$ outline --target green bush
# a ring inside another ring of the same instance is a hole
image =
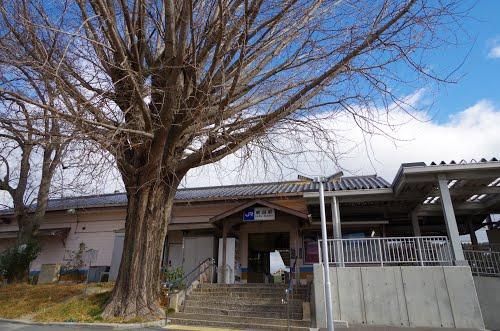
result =
[[[31,262],[36,259],[41,249],[37,242],[32,241],[21,245],[16,245],[9,248],[0,254],[0,273],[9,283],[28,280],[29,268]]]
[[[166,283],[172,284],[176,287],[181,287],[184,285],[180,283],[180,280],[184,277],[184,273],[182,267],[177,267],[175,268],[168,268],[164,270],[163,271],[163,277]]]

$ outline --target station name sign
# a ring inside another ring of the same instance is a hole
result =
[[[275,220],[275,211],[273,208],[265,207],[254,207],[252,208],[248,208],[244,210],[243,219],[243,221],[247,222],[258,221],[264,221]]]

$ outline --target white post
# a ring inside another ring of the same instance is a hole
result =
[[[344,258],[343,251],[342,234],[340,216],[339,205],[337,197],[333,195],[331,202],[332,215],[333,235],[334,239],[337,239],[336,250],[338,257],[339,266],[344,268]]]
[[[466,263],[461,245],[460,238],[452,203],[451,197],[449,191],[448,185],[448,181],[444,175],[438,175],[438,182],[440,193],[441,199],[441,203],[447,228],[448,235],[451,243],[451,247],[454,255],[456,265],[466,265]]]
[[[323,267],[326,308],[327,327],[328,331],[334,331],[333,306],[332,302],[331,289],[330,277],[329,272],[329,261],[327,243],[327,238],[326,215],[325,211],[324,188],[323,183],[324,179],[319,176],[317,180],[319,183],[320,211],[321,222],[322,238],[322,249],[321,247],[322,255]]]

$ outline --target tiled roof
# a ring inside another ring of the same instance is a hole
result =
[[[179,189],[176,195],[176,200],[180,201],[187,200],[236,198],[241,197],[255,197],[272,195],[295,194],[299,195],[304,192],[317,191],[319,184],[313,182],[303,181],[283,181],[285,182],[262,183],[212,187]],[[339,181],[335,183],[327,183],[325,187],[325,191],[372,189],[388,188],[391,185],[384,179],[375,175],[370,176],[341,177]]]
[[[466,161],[465,159],[460,160],[462,161],[456,162],[455,160],[451,160],[448,164],[444,161],[438,162],[440,163],[434,162],[434,161],[430,163],[430,166],[443,165],[447,165],[466,164],[482,163],[495,162],[499,162],[497,158],[493,157],[488,162],[488,160],[484,158],[478,159],[480,160],[472,159],[470,161]]]
[[[279,182],[206,187],[178,189],[175,201],[180,202],[187,201],[220,200],[240,198],[249,198],[269,196],[292,195],[300,195],[305,192],[318,191],[318,183],[304,181],[285,181]],[[127,199],[125,193],[116,193],[114,194],[109,194],[89,196],[73,197],[49,200],[47,210],[57,210],[77,208],[103,207],[120,206],[126,205]],[[339,181],[335,183],[328,183],[324,186],[326,191],[375,189],[389,188],[390,184],[384,179],[376,175],[365,176],[341,177]]]

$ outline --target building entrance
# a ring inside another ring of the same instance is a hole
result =
[[[285,266],[290,267],[290,234],[283,232],[284,233],[252,233],[248,234],[248,283],[266,283],[271,282],[272,278],[271,271],[270,253],[272,252],[279,251],[285,265]]]

